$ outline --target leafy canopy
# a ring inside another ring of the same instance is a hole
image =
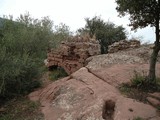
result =
[[[117,6],[117,8],[116,8],[120,15],[120,16],[124,16],[129,14],[130,15],[130,19],[129,17],[131,24],[130,22],[130,26],[133,26],[133,29],[137,29],[138,27],[142,28],[148,26],[148,25],[155,26],[156,26],[156,15],[159,15],[160,17],[160,2],[158,3],[159,0],[116,0]]]
[[[95,36],[97,40],[99,40],[101,47],[101,52],[102,54],[107,53],[108,47],[111,44],[115,42],[126,38],[126,34],[125,29],[121,26],[117,26],[113,23],[108,21],[109,22],[105,22],[104,20],[97,16],[96,16],[92,18],[90,18],[92,19],[88,18],[85,19],[86,23],[85,27],[78,30],[79,33],[82,34],[87,34],[87,33],[92,37],[94,37]]]
[[[155,31],[156,39],[154,43],[155,46],[154,46],[152,54],[150,58],[150,64],[148,76],[147,76],[145,81],[145,85],[152,85],[154,86],[156,82],[156,63],[158,55],[160,48],[160,0],[116,0],[117,6],[117,8],[116,8],[120,15],[120,16],[124,16],[128,14],[130,15],[130,26],[134,27],[132,29],[142,28],[147,26],[149,25],[155,27]]]

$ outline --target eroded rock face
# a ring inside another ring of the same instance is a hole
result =
[[[65,69],[65,71],[69,74],[73,73],[74,72],[85,65],[85,59],[91,56],[100,54],[100,46],[97,40],[85,37],[75,37],[68,41],[62,42],[58,50],[57,51],[53,50],[49,51],[47,55],[47,65],[48,67],[55,66],[59,66]]]
[[[124,50],[130,48],[136,48],[140,47],[140,41],[136,40],[131,40],[129,41],[125,40],[121,40],[121,41],[113,43],[113,44],[109,46],[108,51],[108,53],[113,53],[117,52],[121,50]]]

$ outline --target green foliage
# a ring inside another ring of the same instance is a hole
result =
[[[132,86],[136,86],[137,88],[141,87],[144,83],[145,79],[145,75],[143,73],[143,75],[136,71],[134,71],[134,75],[132,79],[131,80],[131,84]]]
[[[54,69],[50,72],[49,77],[50,80],[55,81],[61,78],[68,76],[68,75],[63,68],[58,68]]]
[[[131,87],[137,88],[142,90],[143,91],[152,91],[152,92],[156,91],[160,91],[160,84],[159,83],[160,79],[158,78],[155,79],[156,83],[153,84],[152,82],[148,81],[147,76],[145,72],[141,73],[136,71],[134,71],[134,75],[132,79],[131,80]]]
[[[0,98],[16,96],[18,94],[25,94],[31,91],[35,88],[40,86],[40,83],[39,78],[43,70],[43,65],[44,65],[43,61],[47,56],[47,50],[51,48],[55,48],[59,45],[61,41],[65,39],[71,35],[71,32],[69,31],[69,27],[63,24],[61,24],[58,26],[53,26],[53,22],[48,18],[50,17],[44,17],[41,19],[36,19],[32,18],[30,14],[28,13],[27,13],[23,15],[20,15],[20,17],[13,21],[12,16],[6,16],[1,20],[0,37],[0,72]]]
[[[20,15],[18,19],[14,21],[10,18],[11,19],[5,19],[5,21],[2,28],[1,29],[1,34],[3,34],[3,37],[0,37],[0,68],[0,97],[7,97],[14,96],[18,94],[25,94],[31,91],[36,87],[40,86],[40,82],[38,79],[39,74],[40,76],[41,71],[41,67],[43,64],[43,59],[45,59],[46,55],[46,49],[48,48],[49,44],[49,40],[51,40],[53,34],[52,31],[52,21],[47,17],[43,18],[40,20],[32,18],[31,17],[28,13],[24,15]]]
[[[97,40],[99,40],[101,47],[101,52],[102,54],[107,53],[108,47],[110,45],[115,42],[126,38],[126,36],[125,29],[121,26],[117,26],[113,23],[108,21],[109,22],[105,22],[99,17],[96,16],[91,19],[87,18],[85,19],[86,23],[85,27],[78,30],[79,34],[85,34],[87,33],[91,36],[89,37],[93,37],[95,36]]]
[[[143,120],[143,118],[139,117],[137,117],[132,120]]]
[[[130,16],[130,26],[133,26],[133,29],[135,29],[139,27],[145,27],[149,25],[154,26],[156,26],[156,20],[155,22],[156,16],[154,15],[159,15],[160,17],[160,4],[159,0],[144,0],[146,1],[142,0],[116,0],[117,6],[117,8],[116,8],[120,15],[121,16],[123,16],[129,14]]]
[[[52,41],[50,41],[50,46],[52,49],[56,49],[60,44],[61,42],[67,39],[71,36],[72,36],[72,32],[71,34],[69,27],[66,25],[62,23],[61,23],[58,25],[54,26],[54,29]]]
[[[131,90],[130,86],[126,84],[122,84],[119,88],[119,89],[121,93],[126,95],[127,94],[131,92]]]
[[[160,50],[160,33],[159,35],[160,27],[160,0],[124,0],[116,0],[117,6],[117,8],[116,8],[119,13],[120,16],[124,16],[129,14],[130,26],[132,26],[132,29],[142,28],[150,25],[151,27],[154,26],[155,28],[156,38],[155,43],[154,41],[155,46],[152,53],[150,60],[150,65],[149,72],[148,76],[146,80],[146,84],[148,81],[148,85],[149,83],[156,84],[156,80],[155,82],[156,77],[155,70],[156,62],[159,50]]]
[[[29,100],[29,99],[22,97],[18,98],[17,98],[9,101],[2,106],[2,108],[4,108],[3,112],[0,113],[0,120],[42,120],[43,116],[39,109],[40,105],[40,103],[38,102],[34,102]]]

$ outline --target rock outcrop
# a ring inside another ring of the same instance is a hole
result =
[[[75,37],[71,39],[72,40],[62,42],[60,46],[57,51],[53,50],[49,51],[47,57],[47,65],[48,67],[57,66],[64,68],[65,71],[69,74],[73,73],[74,72],[85,65],[85,60],[89,57],[91,56],[100,54],[100,46],[97,40],[89,38],[90,37]]]
[[[160,114],[156,107],[160,105],[160,93],[155,93],[149,94],[147,98],[148,102],[144,103],[134,99],[126,97],[125,95],[121,94],[118,88],[121,84],[130,82],[131,77],[134,75],[134,71],[143,72],[143,74],[148,71],[149,66],[148,61],[151,51],[151,49],[144,45],[143,47],[132,50],[123,51],[116,53],[104,55],[93,56],[87,59],[88,65],[81,68],[67,77],[59,80],[50,84],[43,88],[30,94],[29,96],[31,100],[39,100],[41,104],[41,109],[44,114],[46,120],[134,120],[138,119],[149,120],[160,120]],[[160,77],[160,64],[159,60],[160,56],[158,54],[158,61],[156,67],[156,73],[157,77]]]
[[[108,53],[112,53],[117,52],[121,50],[124,50],[130,48],[136,48],[140,47],[140,41],[136,40],[131,40],[129,41],[125,40],[121,40],[121,41],[113,43],[113,44],[109,46],[108,51]]]
[[[141,118],[145,120],[159,120],[160,118],[158,113],[156,109],[148,104],[143,103],[127,97],[123,96],[119,91],[114,85],[117,84],[121,84],[121,80],[129,81],[130,76],[122,76],[120,70],[114,71],[118,68],[113,68],[110,74],[103,73],[103,77],[98,71],[91,72],[88,68],[84,67],[77,71],[70,75],[70,76],[57,81],[50,84],[43,89],[32,93],[29,95],[32,100],[39,100],[41,104],[41,108],[46,120],[132,120],[136,119]],[[134,69],[128,66],[127,69],[122,65],[121,70],[125,73],[130,69]],[[160,69],[160,64],[158,66]]]

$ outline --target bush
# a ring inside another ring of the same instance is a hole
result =
[[[50,72],[49,76],[50,80],[53,80],[54,81],[64,77],[68,76],[68,75],[63,68],[62,68],[59,67],[54,69]]]
[[[134,75],[132,79],[131,80],[131,85],[134,86],[138,87],[138,88],[142,86],[144,83],[145,79],[145,75],[143,73],[143,75],[136,71],[134,71]]]
[[[40,81],[36,80],[36,79],[40,73],[40,68],[35,62],[37,61],[35,61],[30,58],[23,55],[22,57],[17,57],[17,56],[13,58],[12,57],[7,60],[1,67],[0,73],[1,87],[0,92],[2,96],[11,96],[15,94],[20,94],[27,93],[34,89],[35,87],[39,87],[40,85]]]
[[[134,75],[132,79],[131,80],[131,87],[136,87],[134,88],[142,89],[144,91],[153,91],[151,92],[156,91],[160,91],[160,79],[158,78],[156,78],[156,83],[154,84],[147,81],[147,75],[145,74],[148,74],[144,72],[140,73],[136,71],[134,71]]]
[[[1,34],[3,35],[0,39],[0,71],[0,98],[3,97],[3,98],[12,97],[21,94],[25,94],[31,91],[36,87],[40,86],[40,82],[38,78],[41,73],[43,62],[43,60],[46,56],[46,51],[49,45],[49,41],[52,37],[53,33],[52,32],[52,21],[50,21],[48,17],[46,17],[41,20],[39,20],[31,18],[29,14],[25,14],[24,17],[22,14],[15,22],[11,19],[4,19],[3,25],[1,28]]]
[[[42,72],[44,64],[43,61],[46,58],[47,54],[47,49],[52,47],[56,48],[64,38],[70,35],[69,27],[63,24],[61,24],[58,26],[54,26],[55,28],[53,31],[53,23],[48,17],[44,17],[40,20],[32,18],[29,13],[27,13],[23,15],[20,15],[20,17],[13,21],[12,16],[10,16],[10,18],[5,17],[7,18],[0,19],[0,74],[0,99],[2,98],[13,97],[22,94],[27,94],[27,93],[32,91],[32,90],[37,87],[41,85],[40,84],[39,78]]]
[[[126,39],[126,33],[125,28],[124,28],[121,26],[117,26],[113,23],[108,21],[109,22],[105,22],[102,18],[101,20],[101,17],[96,16],[92,18],[93,19],[87,18],[85,19],[86,23],[85,27],[78,30],[77,32],[82,35],[87,33],[89,34],[91,38],[95,36],[96,38],[99,42],[101,46],[101,53],[104,54],[108,52],[108,46],[115,42]]]

